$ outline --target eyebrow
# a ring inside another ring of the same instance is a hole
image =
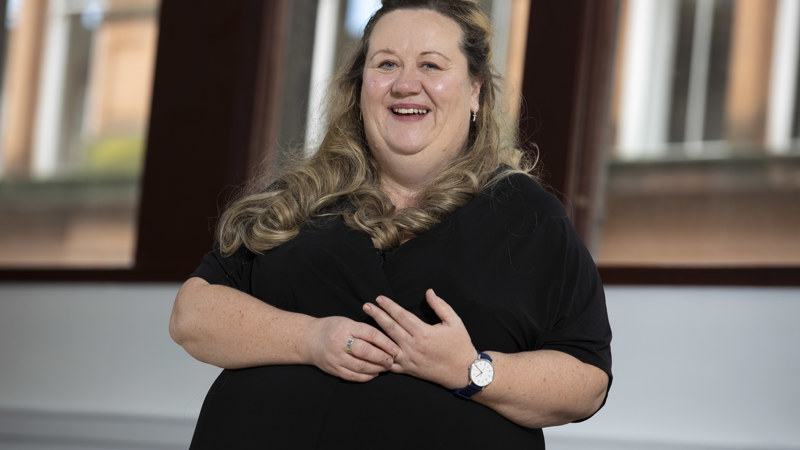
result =
[[[374,52],[369,56],[368,60],[372,60],[374,58],[378,55],[384,53],[392,55],[397,55],[397,52],[390,49],[382,49]],[[428,50],[420,53],[420,56],[437,55],[447,60],[447,61],[451,61],[451,59],[442,53],[434,50]]]

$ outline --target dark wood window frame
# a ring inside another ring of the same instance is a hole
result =
[[[225,2],[198,2],[191,0],[162,0],[156,65],[145,168],[141,188],[137,250],[132,269],[10,269],[0,270],[0,281],[72,281],[173,282],[185,279],[212,244],[214,223],[222,207],[257,166],[273,139],[280,75],[278,68],[290,31],[283,28],[288,0],[233,0]],[[520,131],[527,141],[536,143],[547,186],[565,202],[579,232],[586,238],[595,215],[602,180],[594,168],[601,164],[605,145],[613,47],[619,0],[532,0],[523,85],[524,108]],[[682,267],[600,266],[606,284],[721,285],[800,286],[800,267]]]

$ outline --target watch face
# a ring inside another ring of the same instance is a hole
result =
[[[470,368],[470,376],[472,383],[478,386],[483,387],[487,386],[493,379],[494,373],[493,365],[489,360],[483,359],[479,359],[472,364]]]

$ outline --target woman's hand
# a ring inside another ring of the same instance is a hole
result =
[[[349,381],[364,382],[371,380],[381,373],[391,369],[393,362],[393,356],[399,352],[399,348],[395,343],[379,330],[367,324],[359,322],[344,317],[334,316],[317,319],[311,329],[307,343],[307,353],[311,364],[315,365],[325,372]]]
[[[394,363],[391,367],[391,372],[407,374],[437,383],[449,389],[461,388],[468,384],[468,367],[477,357],[477,352],[463,323],[453,309],[430,288],[426,293],[427,302],[441,320],[439,324],[429,325],[387,297],[381,296],[375,299],[380,308],[368,303],[363,306],[364,311],[373,318],[384,331],[399,347],[399,354],[395,353]]]
[[[539,428],[567,423],[590,416],[600,407],[604,399],[609,377],[599,368],[584,363],[565,353],[552,350],[539,350],[514,353],[487,352],[493,358],[496,374],[495,378],[487,388],[473,397],[473,401],[483,404],[516,423],[529,428]],[[363,306],[364,311],[371,316],[400,349],[391,368],[392,372],[403,373],[437,383],[449,389],[461,388],[469,384],[468,367],[477,358],[477,353],[462,322],[453,309],[429,289],[426,293],[427,302],[443,322],[430,326],[388,298],[381,296],[376,301],[380,307],[368,303]]]

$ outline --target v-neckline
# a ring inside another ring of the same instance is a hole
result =
[[[415,244],[415,242],[426,239],[431,239],[431,235],[436,233],[443,227],[455,220],[457,215],[463,214],[464,211],[470,208],[478,199],[484,195],[484,190],[473,196],[471,199],[452,213],[434,225],[422,234],[409,239],[405,241],[395,248],[388,250],[382,250],[375,245],[370,235],[366,231],[361,231],[372,247],[378,256],[383,267],[390,261],[395,259],[399,253],[404,253],[408,252],[407,248],[416,246],[421,244]]]

